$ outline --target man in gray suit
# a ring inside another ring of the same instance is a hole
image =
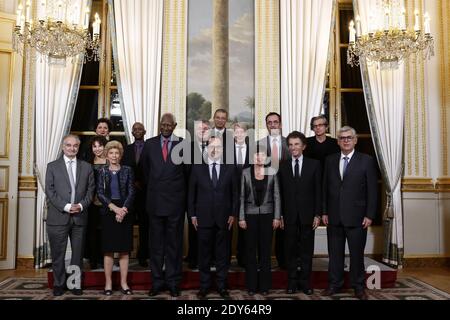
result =
[[[45,192],[47,197],[48,211],[46,223],[51,252],[54,283],[53,293],[55,297],[64,294],[64,287],[66,279],[65,262],[64,260],[66,251],[68,237],[70,237],[72,255],[71,260],[71,266],[78,266],[79,270],[82,270],[83,245],[86,227],[88,218],[87,213],[87,209],[92,200],[95,187],[93,170],[90,164],[82,160],[76,158],[80,145],[80,141],[78,137],[74,135],[66,135],[63,140],[62,148],[64,155],[58,159],[48,164],[46,173],[45,188]],[[81,286],[76,284],[72,291],[73,294],[78,295],[82,294]]]

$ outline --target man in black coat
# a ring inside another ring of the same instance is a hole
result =
[[[184,164],[178,160],[184,155],[172,151],[178,144],[183,143],[180,138],[172,134],[177,124],[174,117],[170,112],[161,116],[160,127],[161,135],[146,140],[140,161],[146,184],[146,210],[149,217],[150,249],[150,264],[152,279],[152,288],[149,293],[150,297],[157,295],[166,285],[173,297],[180,296],[179,284],[182,278],[182,249],[184,214],[186,206],[186,197],[187,175]],[[165,265],[165,274],[163,274],[163,265]]]
[[[192,166],[189,184],[188,213],[194,226],[198,232],[198,245],[200,280],[200,290],[198,294],[198,298],[205,298],[208,293],[211,283],[211,275],[210,268],[212,247],[215,246],[216,283],[219,294],[224,298],[230,298],[227,289],[227,275],[229,267],[229,231],[232,227],[238,211],[238,183],[233,165],[224,164],[222,157],[222,139],[215,137],[211,137],[208,146],[208,161],[204,164],[196,164]]]
[[[321,294],[328,296],[338,293],[344,284],[344,270],[345,244],[347,240],[350,253],[350,277],[351,285],[355,291],[355,296],[363,301],[367,299],[365,280],[364,252],[367,236],[367,229],[375,218],[377,210],[377,174],[375,162],[371,156],[354,151],[357,140],[356,132],[353,128],[346,126],[338,131],[338,143],[342,152],[326,157],[323,184],[323,221],[327,228],[329,259],[329,281],[328,288]]]
[[[303,133],[295,131],[288,135],[287,142],[291,157],[290,161],[285,161],[280,165],[279,176],[280,187],[282,196],[282,211],[284,223],[285,243],[284,242],[288,276],[287,294],[294,294],[299,287],[306,295],[310,295],[314,292],[311,287],[311,277],[315,230],[319,225],[322,212],[321,194],[322,190],[320,162],[303,156],[303,151],[306,146],[306,138]],[[297,257],[300,256],[300,263],[301,269],[299,278],[297,272]]]
[[[145,184],[144,178],[139,165],[140,158],[145,144],[144,137],[146,133],[143,123],[137,122],[132,125],[132,134],[135,138],[135,142],[126,146],[122,160],[122,164],[131,167],[134,171],[136,195],[135,193],[134,209],[137,223],[139,227],[139,245],[137,253],[137,257],[140,265],[144,267],[148,267],[147,261],[149,253],[149,248],[148,217],[145,211],[145,191],[143,187]]]

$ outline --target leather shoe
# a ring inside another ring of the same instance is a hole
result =
[[[158,289],[154,288],[153,288],[149,291],[148,295],[152,297],[159,295],[160,291]]]
[[[312,295],[313,293],[313,289],[309,288],[303,288],[302,291],[305,295]]]
[[[322,296],[331,296],[339,293],[340,291],[339,289],[333,288],[328,288],[324,290],[321,293]]]
[[[197,298],[202,299],[206,298],[207,294],[208,294],[208,290],[206,289],[200,289],[197,294]]]
[[[64,289],[63,287],[55,286],[54,285],[53,292],[53,296],[60,296],[64,294]]]
[[[362,290],[361,290],[356,291],[355,289],[355,297],[359,299],[360,300],[368,300],[368,296],[363,288]]]
[[[255,295],[255,291],[249,290],[248,293],[249,296],[254,296]]]
[[[170,291],[170,295],[173,297],[179,297],[180,295],[180,291],[179,289],[175,287],[176,288],[172,288],[168,291]]]
[[[297,289],[293,288],[288,288],[286,291],[287,294],[293,294],[297,293]]]
[[[82,289],[72,289],[71,292],[73,295],[81,296],[83,293]]]
[[[269,295],[269,291],[267,290],[263,291],[260,293],[264,296],[265,296]]]
[[[104,291],[104,295],[109,296],[111,296],[113,293],[114,292],[110,289],[105,289]]]
[[[229,292],[225,289],[219,289],[218,291],[219,295],[223,298],[230,298]]]
[[[120,290],[122,294],[127,295],[133,295],[133,293],[131,289],[129,288],[125,289],[121,288],[121,290]]]

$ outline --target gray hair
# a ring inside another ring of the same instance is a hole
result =
[[[352,135],[356,137],[357,135],[356,130],[353,128],[349,126],[345,126],[341,127],[338,131],[338,137],[341,133],[351,131]]]
[[[174,124],[176,123],[176,119],[174,115],[171,113],[165,113],[161,116],[160,120],[161,122],[164,118],[168,118],[172,120]]]
[[[64,136],[62,140],[62,144],[65,144],[63,143],[67,140],[65,139],[72,138],[73,138],[77,140],[80,145],[81,142],[79,136],[74,134],[68,134]]]

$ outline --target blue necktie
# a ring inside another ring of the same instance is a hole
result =
[[[349,158],[348,157],[344,157],[343,173],[343,177],[344,177],[346,172],[349,161],[348,162]]]
[[[216,163],[213,163],[212,174],[212,181],[214,188],[217,186],[218,178],[216,167]]]

